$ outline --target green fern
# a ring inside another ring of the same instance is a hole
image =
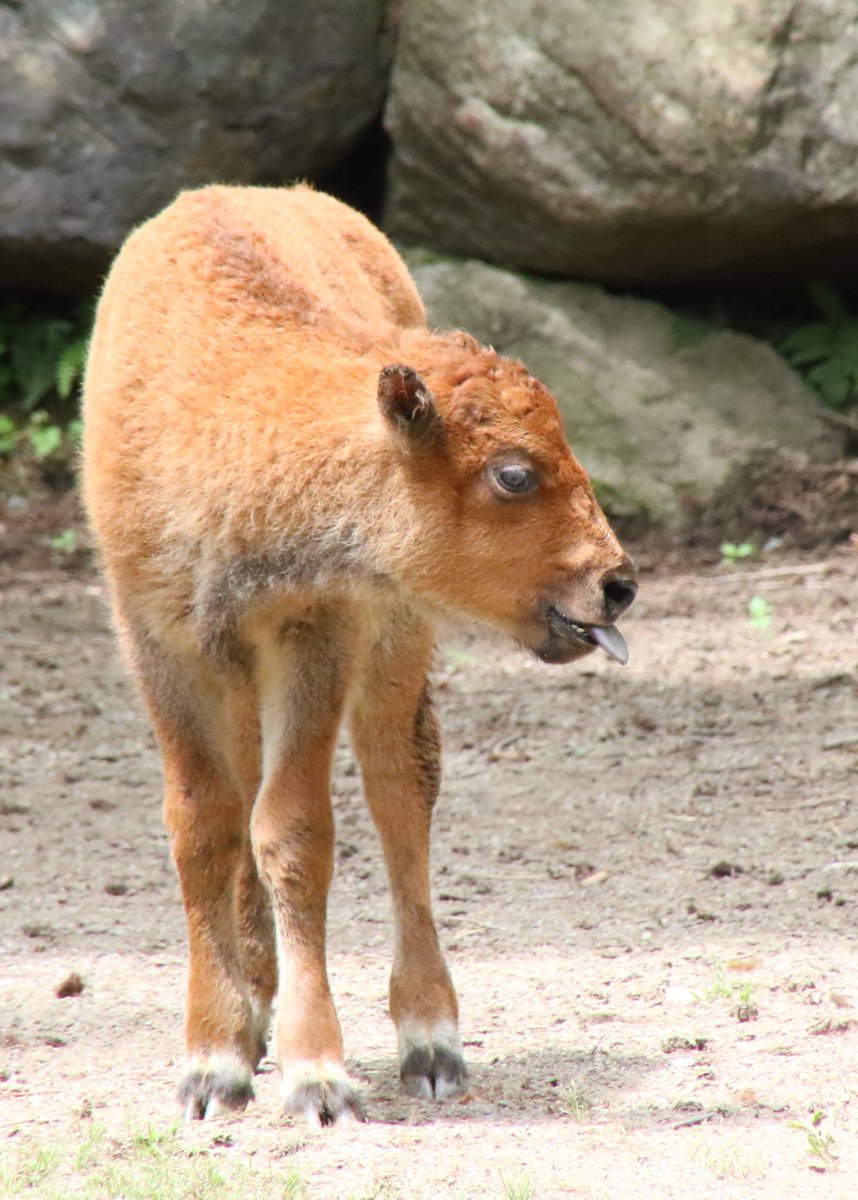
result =
[[[782,354],[804,377],[809,386],[816,392],[824,404],[835,410],[846,410],[858,400],[858,317],[851,315],[835,292],[821,284],[812,284],[809,289],[811,299],[823,319],[800,327],[783,339],[779,347]]]
[[[88,338],[82,337],[67,344],[60,355],[56,363],[54,383],[57,392],[61,400],[65,401],[69,398],[82,374],[88,347]]]
[[[80,305],[62,315],[40,306],[29,307],[13,302],[0,305],[0,408],[18,409],[18,415],[32,413],[44,405],[54,408],[68,403],[82,374],[87,350],[87,334],[92,318],[91,304]]]

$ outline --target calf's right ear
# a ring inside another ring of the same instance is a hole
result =
[[[384,366],[380,373],[378,385],[378,403],[383,415],[399,436],[405,438],[410,443],[424,442],[433,439],[440,430],[440,422],[431,392],[416,371],[409,367],[399,364]]]

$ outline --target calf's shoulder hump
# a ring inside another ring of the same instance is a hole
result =
[[[121,254],[135,260],[135,274],[172,276],[173,291],[179,280],[195,292],[206,291],[213,303],[220,297],[230,306],[240,305],[246,315],[309,324],[328,314],[333,329],[340,324],[421,326],[426,323],[422,303],[405,265],[387,238],[359,213],[334,198],[302,184],[291,188],[273,188],[213,186],[181,194],[173,204],[132,234]]]

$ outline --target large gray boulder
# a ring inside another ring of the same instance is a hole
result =
[[[628,285],[674,284],[794,263],[819,269],[821,256],[858,248],[858,22],[850,0],[545,0],[493,0],[492,4],[464,4],[459,0],[424,0],[406,6],[386,119],[395,149],[386,222],[396,237],[524,269]]]
[[[530,280],[479,262],[438,261],[416,251],[405,252],[433,326],[465,329],[502,352],[521,359],[557,396],[572,449],[591,475],[602,501],[612,514],[639,515],[671,522],[712,497],[734,466],[741,465],[766,446],[801,450],[820,458],[838,453],[841,443],[820,417],[818,405],[797,375],[768,346],[738,333],[701,326],[654,302],[611,296],[595,285]]]
[[[382,107],[392,52],[392,34],[386,23],[387,0],[249,0],[218,4],[165,0],[9,0],[0,6],[0,278],[7,287],[17,283],[72,289],[92,283],[128,230],[170,200],[182,188],[208,182],[280,182],[325,171],[338,163]]]

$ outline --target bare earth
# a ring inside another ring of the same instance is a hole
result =
[[[458,990],[473,1087],[464,1101],[437,1107],[400,1095],[385,997],[391,930],[380,856],[345,744],[337,762],[338,870],[331,903],[330,964],[352,1073],[366,1082],[367,1125],[313,1132],[279,1114],[277,1071],[265,1061],[254,1102],[243,1116],[181,1127],[180,1140],[229,1163],[298,1169],[310,1198],[572,1196],[604,1200],[854,1198],[858,1193],[858,970],[856,966],[858,698],[855,669],[858,552],[846,548],[825,552],[826,563],[774,557],[725,579],[723,570],[649,575],[624,627],[633,656],[624,670],[599,653],[577,667],[548,669],[512,648],[458,630],[441,639],[435,681],[445,737],[445,784],[435,823],[436,912]],[[182,913],[159,813],[159,767],[151,735],[118,661],[96,576],[48,569],[5,575],[0,606],[0,1152],[28,1137],[61,1139],[90,1118],[114,1130],[173,1121],[181,1042],[185,957]],[[837,1169],[816,1172],[806,1129],[816,1109]],[[753,595],[772,605],[769,630],[755,629],[746,611]],[[74,970],[84,982],[82,995],[59,999],[54,990]]]

